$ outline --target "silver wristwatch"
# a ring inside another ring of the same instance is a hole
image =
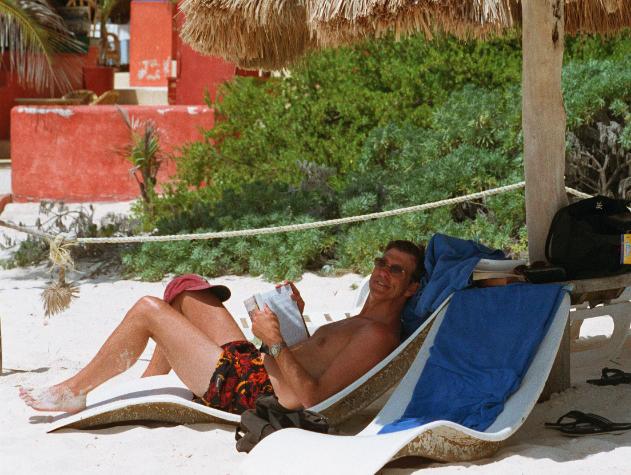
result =
[[[269,353],[273,358],[277,358],[280,354],[282,350],[282,349],[287,347],[287,344],[283,341],[274,344],[269,347]]]

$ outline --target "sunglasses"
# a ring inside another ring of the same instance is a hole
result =
[[[406,274],[406,270],[400,264],[395,264],[389,265],[384,257],[377,257],[374,261],[374,267],[378,269],[387,269],[390,274],[394,276],[402,276]]]

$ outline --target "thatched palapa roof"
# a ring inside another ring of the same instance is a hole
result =
[[[242,67],[276,69],[289,64],[312,48],[344,45],[393,32],[398,37],[420,32],[430,37],[437,32],[447,32],[463,38],[486,36],[519,26],[521,22],[521,4],[519,0],[186,0],[181,7],[186,16],[181,37],[196,50],[204,54],[220,56]],[[631,0],[565,0],[565,33],[611,33],[631,25]]]
[[[460,37],[484,36],[490,33],[496,33],[514,26],[514,21],[510,3],[502,1],[466,1],[462,2],[438,0],[412,1],[406,0],[364,2],[360,4],[338,0],[330,2],[319,0],[307,0],[310,28],[317,38],[320,46],[336,46],[350,43],[372,37],[378,37],[393,32],[397,38],[422,31],[429,38],[437,31],[448,32]]]
[[[186,18],[181,33],[182,38],[195,50],[203,54],[222,57],[244,68],[273,70],[279,69],[295,60],[310,48],[315,47],[315,42],[307,26],[305,6],[300,2],[289,0],[186,0],[180,7]]]

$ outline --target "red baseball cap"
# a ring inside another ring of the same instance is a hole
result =
[[[163,298],[167,303],[171,303],[179,294],[185,291],[196,291],[208,289],[211,292],[222,302],[223,302],[229,299],[231,295],[229,288],[223,285],[216,285],[210,284],[207,280],[200,276],[195,274],[187,274],[176,277],[170,281],[165,289]]]

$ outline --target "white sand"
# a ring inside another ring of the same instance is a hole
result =
[[[0,383],[0,474],[29,473],[65,474],[74,473],[194,473],[217,474],[237,473],[240,462],[245,456],[234,451],[233,429],[228,426],[205,424],[173,427],[129,425],[99,430],[80,431],[68,430],[52,434],[45,433],[51,416],[33,411],[18,398],[18,385],[36,387],[54,384],[70,376],[87,362],[133,303],[143,295],[161,295],[165,283],[146,283],[109,277],[81,281],[79,298],[68,311],[51,319],[48,325],[44,325],[40,296],[48,276],[44,267],[0,271],[0,312],[3,346],[3,370]],[[604,435],[580,438],[568,438],[543,428],[543,422],[553,420],[571,409],[597,413],[615,421],[631,421],[631,385],[597,387],[583,383],[587,377],[599,377],[601,367],[612,366],[631,371],[631,350],[626,347],[617,365],[607,361],[593,361],[583,367],[573,367],[573,388],[545,403],[538,404],[522,429],[491,459],[465,464],[433,464],[418,460],[406,460],[397,467],[387,467],[382,473],[469,473],[500,474],[519,473],[558,474],[631,473],[631,431],[621,435]],[[355,297],[354,287],[362,279],[356,275],[324,278],[307,273],[298,285],[307,303],[307,312],[342,311],[350,309]],[[228,277],[217,280],[232,287],[233,295],[227,306],[241,315],[243,299],[255,292],[269,288],[270,284],[257,278]],[[610,319],[600,318],[588,322],[581,332],[587,343],[600,341],[611,332]],[[147,361],[151,344],[140,361],[117,381],[138,377]]]

